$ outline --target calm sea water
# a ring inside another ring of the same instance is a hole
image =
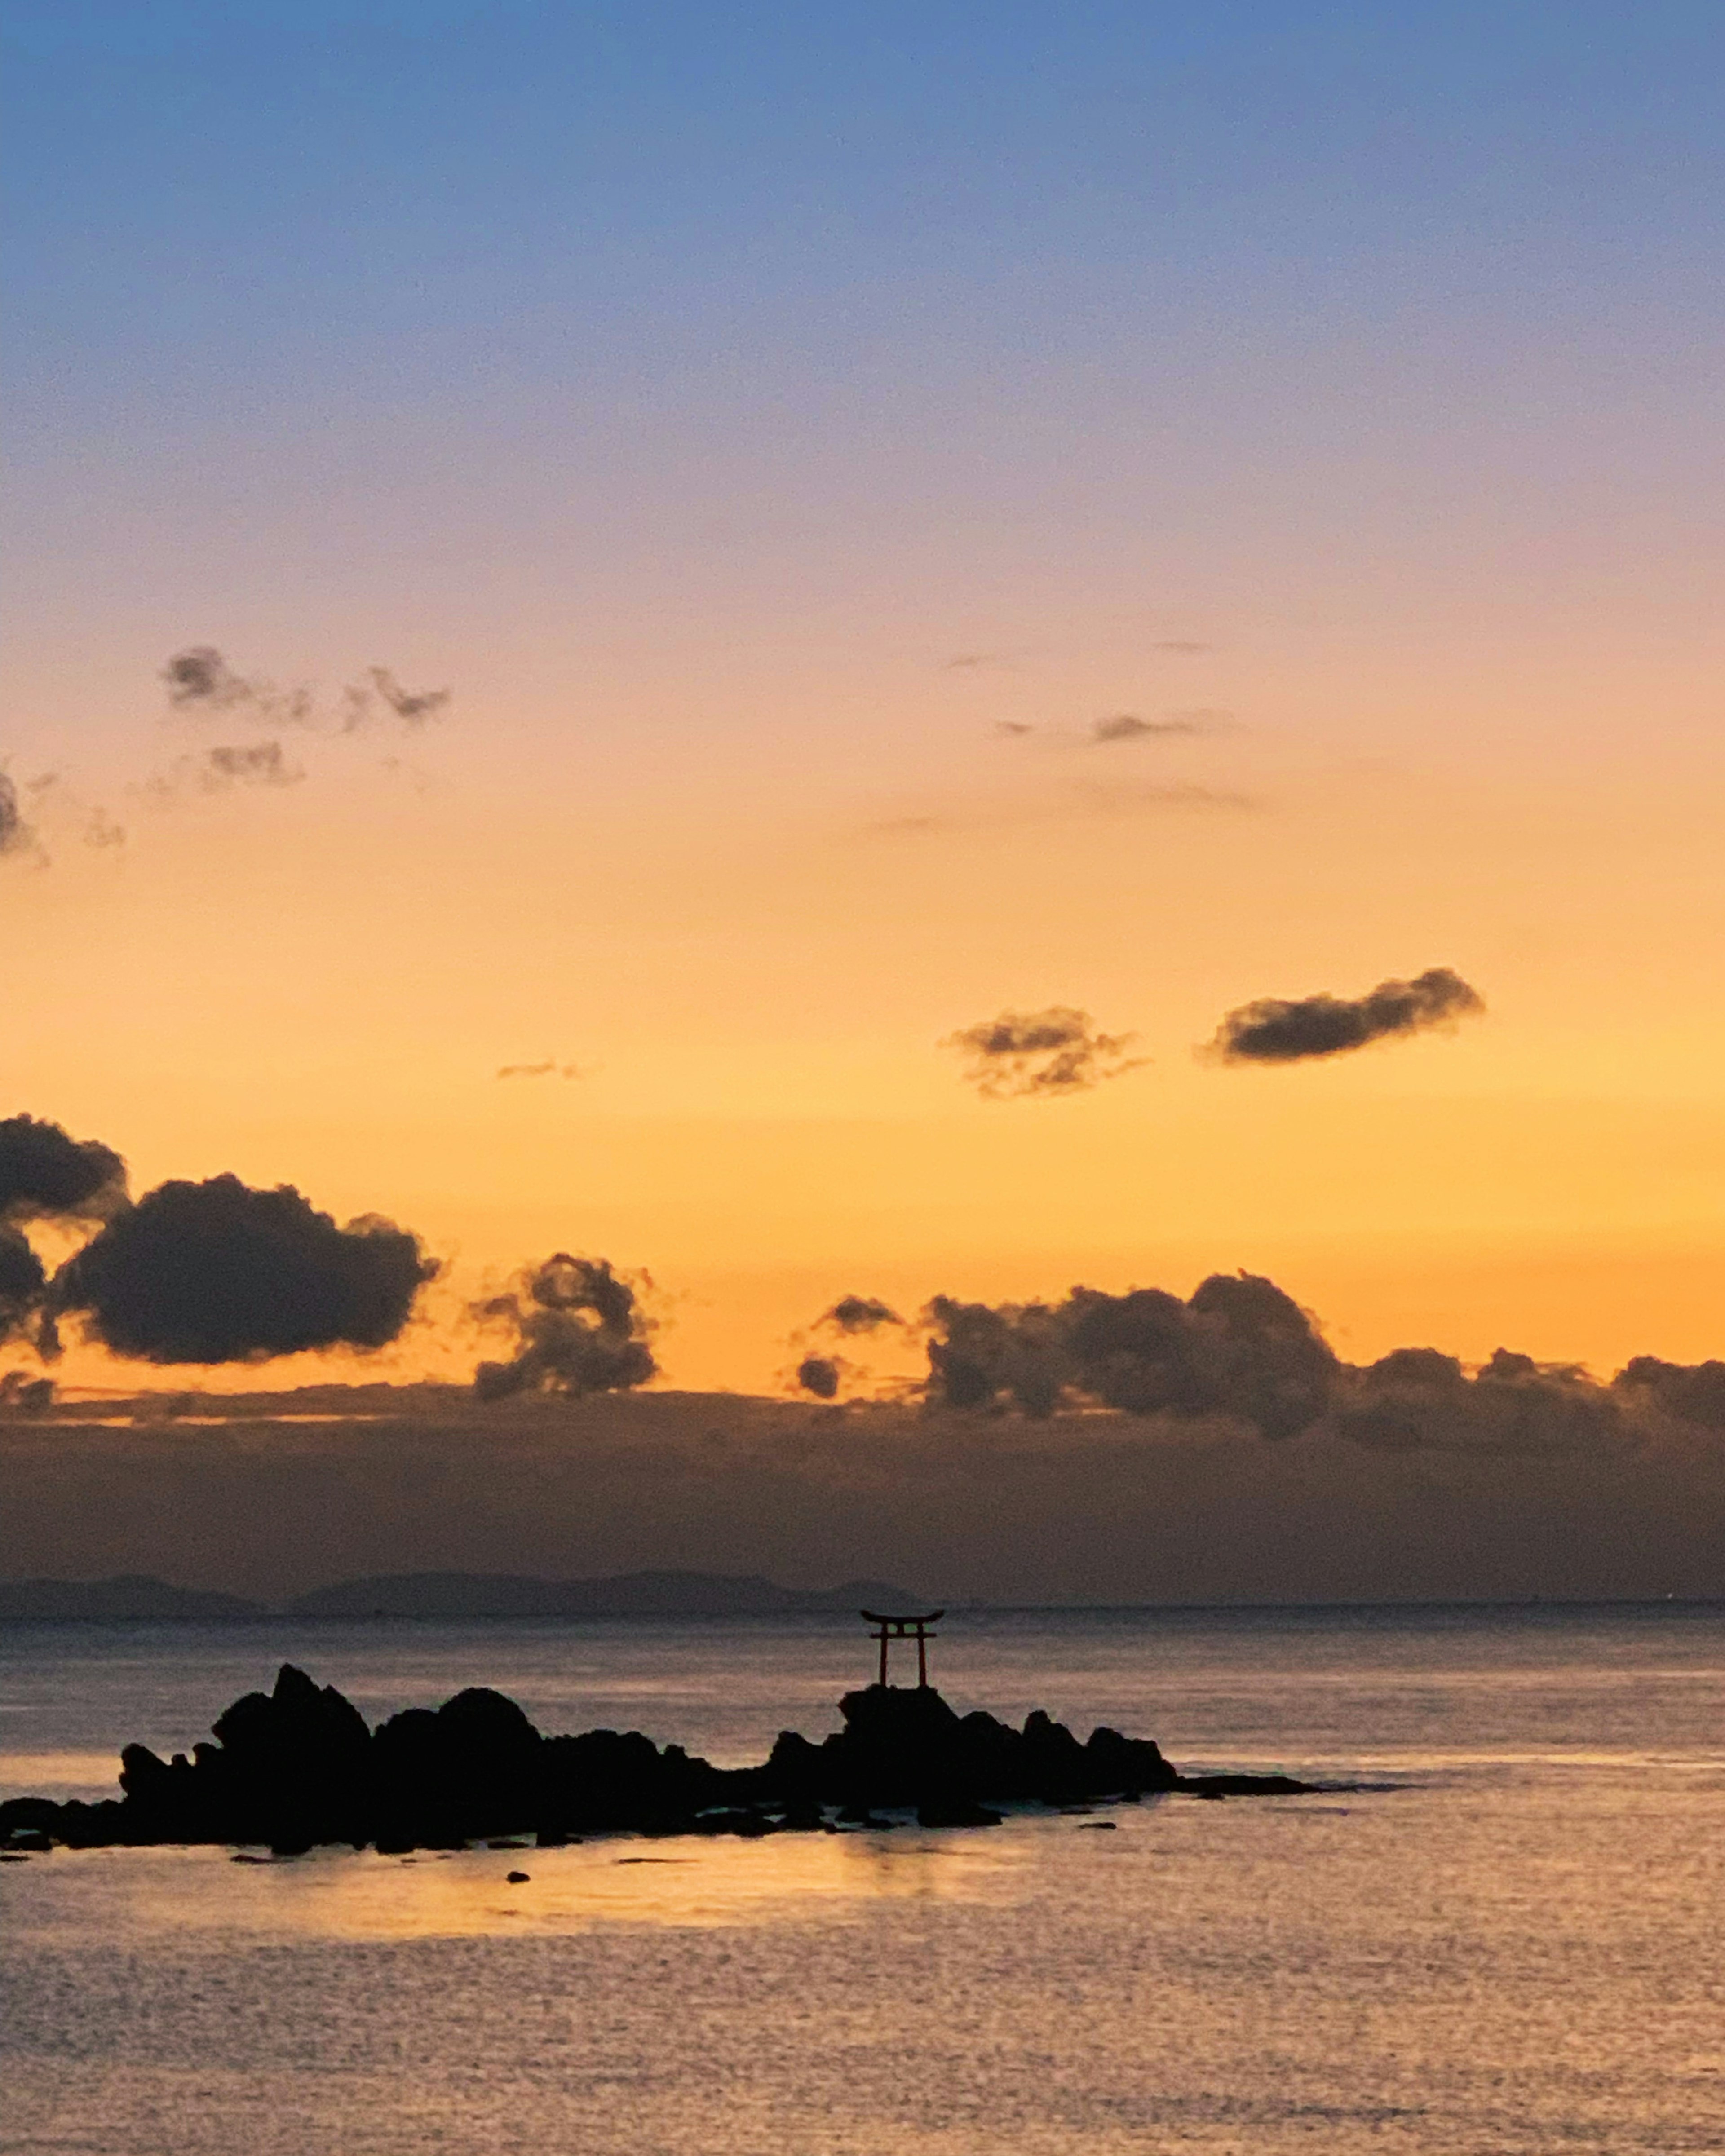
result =
[[[0,2149],[144,2156],[354,2156],[439,2150],[469,2156],[1037,2156],[1194,2149],[1227,2156],[1721,2150],[1725,2136],[1725,1608],[957,1614],[942,1626],[935,1675],[953,1702],[1019,1716],[1031,1706],[1156,1737],[1182,1764],[1271,1764],[1372,1786],[1305,1799],[1204,1804],[1180,1799],[965,1834],[777,1837],[760,1843],[595,1842],[567,1851],[388,1860],[366,1852],[237,1866],[219,1851],[63,1852],[0,1868]],[[183,1749],[228,1700],[292,1658],[376,1715],[483,1681],[512,1692],[547,1729],[635,1725],[728,1763],[757,1757],[781,1725],[824,1732],[838,1692],[870,1674],[860,1626],[824,1620],[659,1624],[13,1627],[0,1632],[0,1787],[88,1791],[110,1782],[121,1741]]]

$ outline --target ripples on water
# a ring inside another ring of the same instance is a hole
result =
[[[0,1869],[0,2148],[157,2156],[356,2156],[434,2150],[547,2156],[1051,2156],[1194,2149],[1228,2156],[1720,2150],[1725,2144],[1725,1610],[1662,1609],[956,1614],[943,1626],[936,1674],[953,1702],[1019,1716],[1032,1705],[1158,1737],[1181,1764],[1273,1764],[1384,1784],[1358,1794],[1216,1805],[1174,1799],[1076,1816],[1017,1820],[992,1833],[779,1837],[757,1843],[599,1841],[568,1850],[395,1859],[323,1853],[281,1866],[237,1866],[216,1851],[64,1852]],[[803,1620],[697,1624],[14,1627],[0,1635],[0,1784],[72,1789],[108,1780],[122,1738],[183,1749],[228,1700],[294,1658],[376,1715],[487,1681],[517,1696],[545,1728],[635,1725],[728,1763],[759,1756],[782,1722],[820,1733],[838,1691],[869,1674],[860,1626]]]

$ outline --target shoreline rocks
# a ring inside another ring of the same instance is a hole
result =
[[[121,1752],[121,1799],[92,1803],[24,1797],[0,1803],[0,1849],[208,1844],[265,1848],[283,1857],[339,1843],[399,1856],[516,1836],[550,1848],[597,1834],[758,1835],[884,1824],[879,1813],[912,1814],[925,1828],[996,1825],[1002,1804],[1077,1805],[1175,1794],[1208,1798],[1308,1793],[1312,1786],[1281,1775],[1180,1775],[1153,1743],[1098,1727],[1084,1743],[1039,1709],[1017,1730],[981,1711],[960,1717],[934,1688],[865,1687],[840,1700],[844,1728],[818,1743],[785,1731],[761,1765],[726,1769],[641,1734],[600,1729],[568,1736],[543,1736],[516,1703],[489,1687],[468,1688],[435,1709],[406,1709],[372,1728],[340,1692],[284,1664],[271,1691],[248,1693],[218,1717],[209,1742],[166,1761],[140,1744]]]

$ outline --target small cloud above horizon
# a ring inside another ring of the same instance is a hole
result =
[[[993,1101],[1061,1096],[1084,1091],[1142,1065],[1150,1059],[1127,1055],[1138,1037],[1134,1034],[1111,1035],[1097,1030],[1088,1013],[1072,1006],[1051,1006],[1030,1014],[1009,1010],[944,1037],[938,1045],[957,1051],[964,1060],[963,1075],[983,1098]]]
[[[561,1063],[553,1059],[547,1059],[540,1061],[509,1064],[497,1068],[494,1075],[497,1080],[530,1079],[555,1076],[565,1080],[572,1080],[591,1075],[592,1066],[583,1066],[572,1063]]]
[[[1033,799],[998,801],[986,807],[932,810],[881,818],[856,828],[856,836],[873,839],[938,834],[963,835],[1100,817],[1119,817],[1166,810],[1257,812],[1266,805],[1258,796],[1188,782],[1144,782],[1114,779],[1069,783],[1060,793],[1042,793]]]
[[[1096,719],[1089,728],[1089,740],[1101,744],[1161,737],[1193,736],[1214,732],[1232,724],[1233,713],[1213,707],[1168,712],[1158,719],[1147,719],[1132,713],[1120,713]]]
[[[1483,1014],[1486,1005],[1477,992],[1450,968],[1434,967],[1411,980],[1388,979],[1357,998],[1343,998],[1322,993],[1293,999],[1262,998],[1226,1014],[1212,1041],[1199,1052],[1209,1060],[1233,1063],[1287,1063],[1352,1053],[1374,1042],[1433,1030],[1451,1030],[1461,1018]]]

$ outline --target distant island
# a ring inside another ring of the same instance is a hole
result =
[[[372,1846],[382,1855],[456,1849],[496,1837],[555,1847],[590,1834],[743,1835],[895,1827],[960,1828],[999,1825],[1002,1804],[1070,1809],[1177,1794],[1209,1799],[1307,1794],[1312,1786],[1280,1774],[1181,1774],[1153,1743],[1098,1727],[1085,1743],[1039,1709],[1017,1729],[979,1710],[960,1717],[933,1687],[871,1685],[839,1701],[843,1728],[818,1743],[785,1730],[761,1765],[726,1769],[634,1732],[544,1736],[516,1703],[490,1687],[468,1688],[435,1709],[407,1708],[372,1729],[343,1694],[284,1664],[270,1693],[248,1693],[215,1719],[211,1743],[166,1761],[139,1743],[121,1753],[122,1799],[91,1803],[24,1797],[0,1803],[0,1861],[53,1848],[224,1844],[291,1858],[319,1845]]]
[[[284,1616],[296,1618],[465,1620],[641,1616],[682,1618],[811,1614],[922,1606],[916,1594],[878,1580],[855,1580],[826,1589],[790,1589],[761,1576],[644,1570],[612,1577],[555,1580],[521,1575],[429,1572],[370,1577],[331,1584],[275,1605],[228,1594],[177,1587],[146,1575],[124,1575],[86,1583],[43,1578],[0,1582],[0,1622],[111,1620],[238,1620]]]

